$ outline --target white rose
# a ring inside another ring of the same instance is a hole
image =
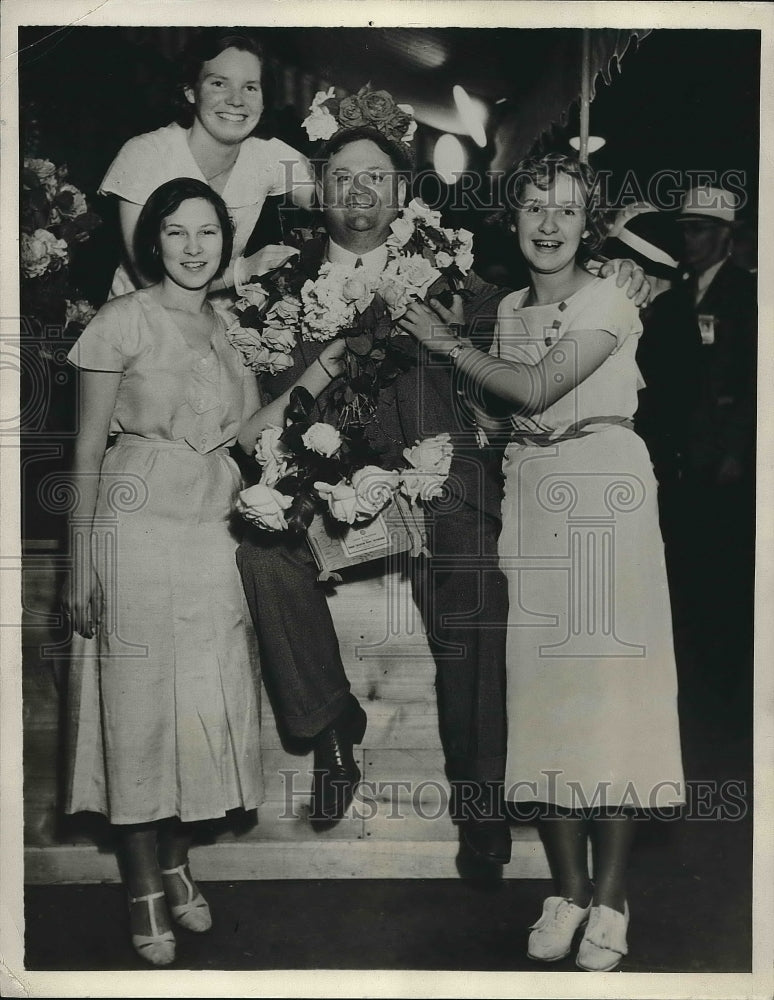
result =
[[[441,495],[447,476],[443,474],[414,470],[406,470],[400,474],[400,490],[409,500],[414,501],[418,499],[429,500]]]
[[[402,261],[400,274],[404,281],[410,286],[410,290],[416,292],[422,299],[432,283],[439,278],[440,274],[425,257],[414,253]]]
[[[255,446],[255,458],[262,466],[271,461],[278,463],[284,462],[291,456],[280,439],[284,429],[275,425],[269,425],[261,431]]]
[[[449,268],[454,263],[454,259],[451,255],[444,251],[439,251],[436,255],[436,266],[441,269]]]
[[[386,241],[387,245],[400,247],[404,246],[413,235],[415,230],[413,222],[409,219],[400,216],[393,221],[390,227],[392,232]]]
[[[331,457],[338,451],[342,443],[341,435],[337,429],[328,423],[318,422],[311,425],[302,437],[303,444],[308,449],[326,457]]]
[[[404,213],[405,218],[415,218],[421,220],[424,224],[432,226],[436,228],[441,228],[441,213],[431,209],[420,199],[416,198],[409,203]]]
[[[380,286],[379,292],[390,312],[391,318],[394,320],[399,318],[407,310],[410,300],[410,295],[407,288],[394,279],[387,278]]]
[[[406,131],[400,140],[405,143],[411,143],[417,128],[417,122],[413,119],[409,124]]]
[[[51,259],[45,243],[25,233],[21,234],[20,256],[22,269],[28,277],[38,277],[44,274],[48,267]]]
[[[416,443],[412,448],[403,449],[403,458],[415,469],[424,472],[448,475],[453,454],[453,447],[448,433],[443,433]]]
[[[302,304],[298,299],[288,297],[284,297],[272,305],[266,315],[267,321],[273,324],[280,323],[288,326],[296,323]]]
[[[399,473],[382,469],[376,466],[366,466],[352,474],[352,485],[356,492],[357,498],[357,514],[369,517],[376,515],[392,500],[394,492],[399,488]]]
[[[334,486],[325,482],[315,482],[314,486],[321,498],[327,501],[330,513],[335,519],[352,525],[356,519],[357,507],[357,496],[353,487],[343,480]]]
[[[353,302],[358,312],[363,312],[371,302],[373,298],[373,292],[366,280],[355,275],[353,275],[346,279],[342,287],[342,296],[345,302]]]
[[[258,484],[240,492],[237,501],[237,510],[244,518],[262,528],[269,530],[284,530],[288,527],[283,512],[291,505],[292,499],[278,492],[264,484]]]
[[[462,273],[465,274],[472,268],[474,261],[474,257],[472,253],[468,251],[464,251],[455,255],[455,262]]]
[[[327,100],[335,98],[335,87],[331,86],[327,91],[319,91],[316,93],[310,106],[310,110],[314,110],[321,105]]]
[[[23,232],[21,236],[20,255],[21,265],[25,274],[30,277],[38,277],[43,275],[48,269],[55,270],[67,261],[67,243],[63,240],[59,240],[46,230],[38,228],[31,236]]]
[[[289,354],[295,346],[295,336],[293,330],[286,327],[276,327],[269,325],[264,327],[262,335],[263,344],[271,350]]]
[[[302,122],[302,127],[307,131],[310,141],[325,140],[331,138],[338,130],[338,123],[332,114],[325,108],[315,107],[311,114]]]
[[[241,291],[241,295],[236,307],[242,310],[252,306],[262,309],[268,298],[268,294],[264,288],[258,284],[247,284],[242,286]]]
[[[33,172],[41,183],[45,183],[53,178],[56,171],[54,163],[47,159],[33,158],[24,158],[24,168]]]

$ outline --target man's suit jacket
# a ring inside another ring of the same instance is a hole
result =
[[[694,464],[698,469],[715,467],[727,456],[732,456],[752,467],[754,454],[756,413],[757,330],[757,282],[754,276],[728,259],[719,270],[698,304],[693,303],[691,282],[685,282],[677,291],[689,300],[697,317],[713,317],[714,343],[702,345],[699,355],[700,400],[694,414],[692,432],[694,439]]]
[[[461,502],[499,518],[501,498],[501,454],[494,449],[478,448],[473,422],[465,406],[456,370],[450,361],[439,361],[422,350],[413,338],[401,335],[396,343],[417,362],[381,393],[375,417],[368,429],[369,438],[375,445],[384,449],[388,457],[397,461],[404,447],[413,445],[417,440],[444,432],[451,432],[455,448],[448,487]],[[486,283],[470,272],[465,284],[472,294],[465,304],[465,316],[472,337],[481,349],[487,350],[492,340],[499,302],[508,291]],[[300,341],[293,352],[294,366],[274,376],[264,376],[260,384],[265,398],[274,399],[290,388],[305,368],[316,359],[325,345],[312,341]],[[302,247],[302,266],[311,278],[316,276],[325,258],[327,240],[310,240]],[[331,418],[329,410],[329,389],[319,395],[316,405],[317,416]]]

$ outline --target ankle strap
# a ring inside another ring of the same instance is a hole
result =
[[[165,896],[163,891],[153,893],[137,897],[129,897],[129,902],[132,904],[141,902],[145,902]]]
[[[190,903],[194,900],[195,888],[192,882],[186,874],[185,870],[188,866],[188,862],[175,868],[166,870],[161,870],[162,875],[178,875],[186,888],[188,897],[187,902]]]

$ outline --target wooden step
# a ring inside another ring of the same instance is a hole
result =
[[[204,825],[202,842],[192,852],[196,875],[203,880],[358,878],[456,878],[471,873],[464,857],[460,859],[458,833],[448,814],[449,787],[444,774],[434,685],[435,667],[409,585],[399,570],[382,576],[361,568],[353,581],[338,586],[328,599],[353,692],[362,702],[369,718],[363,744],[354,750],[363,778],[347,816],[332,828],[318,833],[307,820],[313,755],[290,753],[283,747],[267,696],[262,698],[262,754],[266,799],[257,811]],[[61,779],[60,693],[66,668],[58,649],[56,579],[57,556],[37,552],[28,558],[24,573],[24,642],[23,657],[25,877],[29,883],[118,881],[108,824],[99,816],[62,817],[58,796]],[[549,878],[549,873],[540,841],[532,826],[513,827],[513,861],[502,870],[505,878]]]

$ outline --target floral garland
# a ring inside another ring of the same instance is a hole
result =
[[[229,339],[242,355],[244,363],[255,371],[273,374],[292,366],[291,355],[298,339],[325,342],[341,335],[349,337],[359,335],[370,319],[369,310],[382,315],[388,310],[393,324],[403,315],[412,300],[424,301],[431,288],[440,295],[439,283],[451,292],[458,292],[473,263],[472,233],[463,229],[455,230],[442,227],[440,215],[415,198],[391,225],[391,233],[386,242],[388,261],[382,274],[371,280],[360,269],[338,263],[323,262],[316,278],[307,277],[302,256],[297,256],[282,267],[241,286],[235,309],[237,315],[228,332]],[[306,230],[300,232],[300,245],[318,235]]]
[[[322,509],[337,521],[351,525],[373,519],[400,493],[410,501],[427,500],[439,495],[449,474],[453,451],[449,433],[426,439],[403,451],[404,469],[385,469],[369,461],[374,456],[362,434],[345,435],[328,423],[310,421],[309,416],[315,401],[305,389],[296,389],[292,392],[286,427],[269,426],[261,432],[255,450],[256,459],[262,470],[260,482],[239,493],[236,510],[247,520],[266,531],[289,530],[299,532],[307,528],[315,513]]]
[[[335,88],[331,87],[326,91],[317,92],[310,107],[310,114],[302,123],[311,141],[326,141],[342,129],[368,126],[377,129],[390,139],[397,142],[410,143],[417,127],[412,106],[407,104],[397,104],[386,90],[370,90],[370,85],[366,85],[355,94],[338,100],[335,95]]]

